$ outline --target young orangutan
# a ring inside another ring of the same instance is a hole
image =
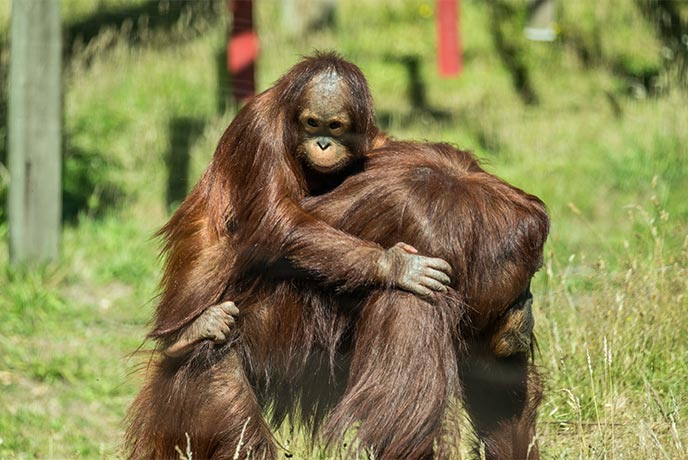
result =
[[[234,279],[283,263],[324,284],[346,292],[366,286],[393,286],[423,296],[446,291],[452,269],[444,260],[420,255],[409,245],[399,243],[387,249],[336,229],[305,211],[299,204],[304,197],[318,195],[332,190],[347,177],[362,170],[365,153],[388,142],[374,123],[373,102],[365,79],[359,68],[334,54],[319,54],[297,64],[272,87],[254,98],[239,112],[222,137],[210,165],[196,186],[160,233],[165,240],[166,265],[162,283],[162,295],[156,311],[155,326],[150,336],[158,340],[167,356],[183,356],[200,341],[211,340],[218,344],[225,341],[238,310],[232,301],[219,302]]]

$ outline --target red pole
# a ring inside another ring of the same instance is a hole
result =
[[[233,14],[232,25],[230,36],[227,48],[227,66],[232,82],[232,95],[237,102],[244,102],[255,94],[255,63],[259,50],[259,41],[253,25],[253,0],[228,0],[228,7]]]
[[[459,0],[437,0],[436,7],[437,48],[439,72],[441,76],[446,77],[457,76],[461,73],[462,67],[462,61],[460,39],[458,28],[459,18]]]

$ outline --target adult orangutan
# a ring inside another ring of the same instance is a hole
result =
[[[443,260],[417,255],[413,248],[401,243],[385,250],[378,245],[337,230],[302,209],[300,202],[303,198],[329,191],[350,174],[360,171],[365,153],[387,141],[375,125],[372,99],[365,79],[359,68],[333,54],[320,54],[297,64],[271,88],[251,100],[238,114],[223,135],[210,165],[196,186],[160,233],[165,239],[166,266],[162,282],[162,295],[157,308],[152,334],[169,356],[180,356],[192,349],[198,341],[209,340],[223,344],[238,311],[232,300],[224,295],[236,276],[262,271],[283,259],[309,273],[322,284],[346,291],[366,286],[394,286],[422,295],[447,290],[449,266]]]
[[[530,280],[540,265],[549,222],[543,202],[483,171],[471,155],[446,145],[389,142],[369,155],[364,170],[349,177],[328,193],[301,198],[298,203],[305,211],[342,232],[387,248],[401,240],[447,261],[455,275],[447,291],[421,296],[385,285],[370,285],[357,290],[340,291],[312,281],[312,271],[283,256],[265,272],[245,271],[229,284],[218,300],[235,299],[241,311],[228,343],[216,347],[203,342],[182,358],[162,356],[150,366],[146,382],[130,409],[127,443],[131,459],[176,459],[175,447],[191,450],[194,459],[278,458],[278,449],[263,414],[268,412],[273,423],[303,423],[331,445],[339,445],[349,432],[356,445],[371,452],[377,460],[449,459],[458,438],[453,402],[462,401],[488,460],[536,459],[540,456],[534,440],[536,411],[541,395],[537,373],[529,362],[532,333]],[[349,262],[340,258],[339,240],[315,234],[323,258],[347,271]]]

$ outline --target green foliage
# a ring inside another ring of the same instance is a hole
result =
[[[123,193],[121,189],[109,179],[108,175],[119,166],[115,162],[97,152],[87,152],[76,149],[71,149],[66,152],[64,160],[63,183],[63,217],[66,221],[75,219],[80,212],[85,212],[92,216],[101,215],[107,207],[122,200]]]
[[[523,1],[461,2],[464,72],[459,79],[442,79],[436,74],[433,0],[337,1],[337,28],[285,39],[273,2],[256,2],[262,49],[258,75],[260,89],[268,86],[299,58],[316,48],[333,48],[360,65],[371,83],[379,121],[395,137],[447,141],[475,151],[489,170],[545,200],[553,220],[545,264],[534,285],[540,354],[536,359],[547,375],[547,393],[540,419],[543,458],[684,459],[688,442],[686,376],[688,372],[688,272],[688,130],[686,94],[673,83],[654,25],[645,20],[635,2],[559,2],[560,39],[553,44],[529,43],[520,36]],[[190,185],[200,176],[233,112],[218,113],[218,58],[225,41],[224,21],[195,21],[160,28],[133,41],[127,31],[113,26],[70,52],[65,69],[65,211],[73,224],[65,227],[61,264],[32,271],[8,266],[6,222],[0,228],[0,458],[117,458],[124,412],[138,386],[135,351],[141,345],[152,313],[160,267],[153,233],[168,217],[168,166],[175,130],[189,119],[195,127],[188,148]],[[62,1],[65,25],[87,21],[97,12],[145,6],[147,2],[122,0]],[[279,434],[298,458],[333,458],[320,450],[310,456],[302,435],[285,431]],[[515,84],[513,70],[525,68],[536,102],[527,104]],[[506,5],[517,13],[494,21],[494,5]],[[8,8],[0,2],[0,35],[6,35]],[[7,189],[7,175],[0,165],[0,200]]]

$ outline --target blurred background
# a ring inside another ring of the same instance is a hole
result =
[[[223,0],[16,0],[0,2],[0,458],[120,458],[122,418],[141,381],[132,354],[142,343],[153,311],[161,264],[154,234],[189,191],[210,159],[220,135],[251,88],[262,91],[302,57],[318,49],[335,50],[361,67],[372,87],[379,126],[396,138],[449,142],[476,153],[489,171],[544,199],[553,222],[545,263],[533,287],[539,351],[535,358],[547,377],[547,392],[539,417],[539,442],[545,459],[684,459],[688,454],[688,7],[688,2],[648,0],[596,1],[461,0],[448,18],[441,0],[254,0],[252,24]],[[10,222],[8,189],[21,190],[25,177],[10,166],[8,127],[34,122],[52,113],[15,95],[9,75],[53,81],[55,102],[54,163],[41,174],[55,185],[53,204],[33,206],[32,215],[49,220],[26,228]],[[29,46],[13,55],[9,49],[32,29],[57,48],[54,71],[13,73],[39,52]],[[31,3],[50,9],[56,33],[29,20],[11,32],[12,14]],[[300,433],[283,430],[279,437],[296,458],[336,458],[318,450],[310,457]],[[43,231],[56,232],[54,252],[42,253]],[[451,37],[452,24],[458,27],[460,41]],[[250,37],[231,42],[248,29]]]

